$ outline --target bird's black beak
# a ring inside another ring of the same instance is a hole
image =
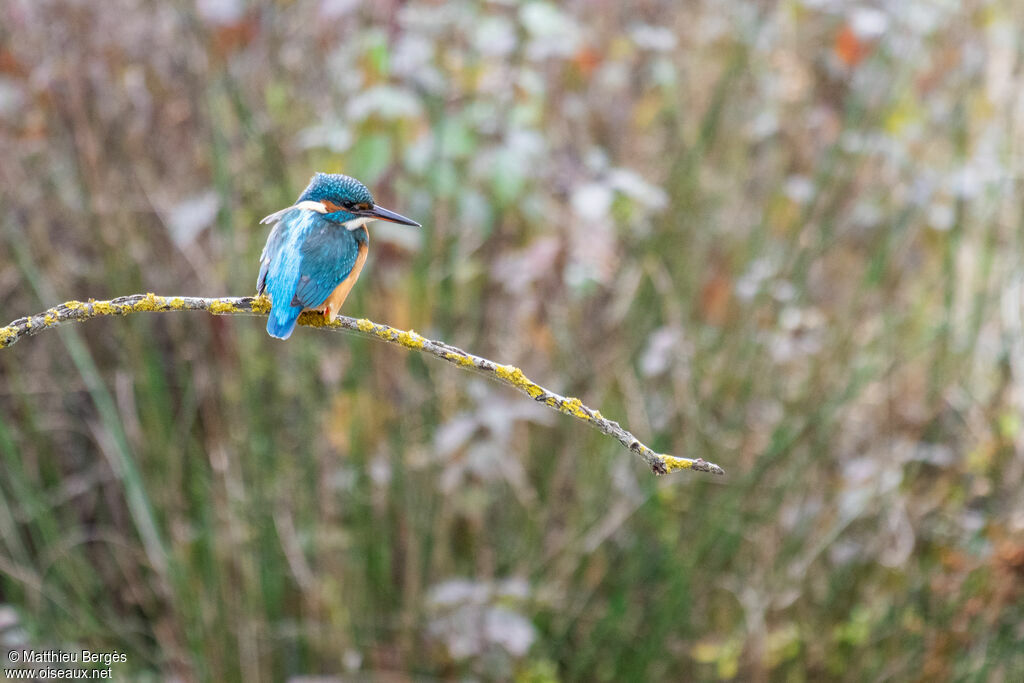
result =
[[[414,221],[399,214],[379,206],[375,206],[368,210],[360,212],[360,215],[376,219],[417,227],[421,227],[419,223]]]

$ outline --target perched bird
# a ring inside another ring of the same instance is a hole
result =
[[[305,310],[323,311],[325,317],[333,321],[357,279],[366,260],[369,238],[365,223],[377,219],[418,227],[419,223],[376,205],[368,189],[356,179],[340,174],[316,173],[295,204],[264,218],[260,224],[275,223],[260,258],[261,264],[257,284],[257,294],[268,293],[272,301],[267,327],[268,335],[285,340],[291,335],[301,312]]]

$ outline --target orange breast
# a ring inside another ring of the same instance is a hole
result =
[[[349,274],[333,291],[324,302],[324,314],[333,322],[359,276],[366,260],[368,252],[368,243],[364,242],[359,244],[359,251],[354,266]]]

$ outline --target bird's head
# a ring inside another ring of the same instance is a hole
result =
[[[371,220],[378,219],[418,227],[420,224],[397,213],[376,205],[370,192],[361,182],[349,176],[337,174],[316,173],[307,187],[300,197],[296,205],[323,213],[325,219],[341,224],[352,231]]]

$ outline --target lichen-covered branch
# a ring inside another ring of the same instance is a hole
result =
[[[658,475],[680,470],[697,470],[721,475],[725,473],[718,465],[699,459],[690,459],[657,453],[642,443],[616,422],[606,418],[598,411],[585,406],[578,398],[562,396],[539,385],[526,377],[519,368],[494,362],[441,342],[425,338],[413,331],[401,330],[367,320],[340,316],[331,324],[321,314],[306,312],[299,319],[300,325],[353,332],[426,353],[465,369],[485,374],[524,393],[534,400],[580,420],[616,439],[643,460]],[[108,315],[126,315],[143,312],[204,311],[217,315],[268,315],[271,301],[265,297],[234,297],[212,298],[190,297],[166,297],[149,293],[126,296],[107,301],[69,301],[36,315],[17,319],[0,329],[0,348],[9,347],[21,339],[63,324]]]

